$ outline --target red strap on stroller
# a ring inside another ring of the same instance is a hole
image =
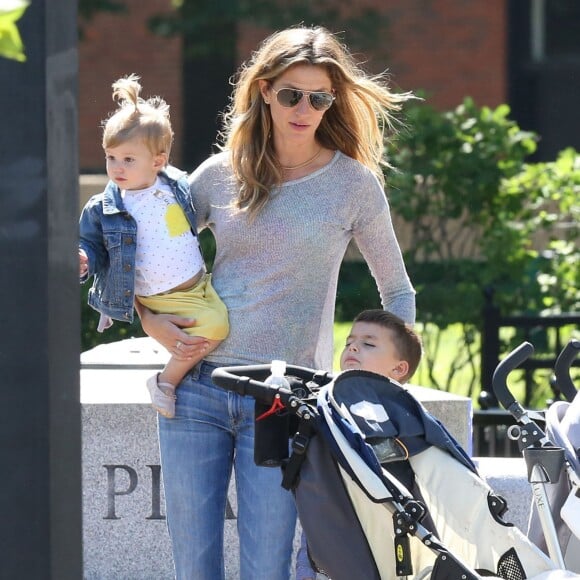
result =
[[[285,405],[282,402],[279,395],[276,394],[272,403],[272,407],[257,417],[256,421],[263,419],[279,411],[286,409]]]

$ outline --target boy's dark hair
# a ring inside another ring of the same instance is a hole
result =
[[[420,337],[415,333],[411,326],[405,323],[402,319],[390,312],[379,309],[373,309],[360,312],[353,321],[353,324],[357,322],[364,322],[376,324],[392,331],[393,339],[396,348],[400,357],[407,362],[409,366],[409,372],[401,379],[407,381],[415,372],[420,362],[422,354],[422,345]]]

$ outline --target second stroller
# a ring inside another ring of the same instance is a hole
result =
[[[528,477],[533,493],[532,507],[528,531],[528,537],[562,567],[580,574],[580,399],[574,386],[570,374],[572,362],[580,351],[580,341],[571,339],[557,358],[555,368],[556,384],[568,401],[556,401],[542,414],[524,409],[516,400],[507,386],[507,375],[524,362],[535,350],[530,343],[524,342],[499,364],[493,378],[493,388],[498,399],[519,423],[509,429],[508,435],[517,442],[527,466]]]

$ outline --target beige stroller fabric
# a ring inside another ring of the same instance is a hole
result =
[[[575,520],[571,520],[569,525],[562,516],[562,509],[565,505],[571,514],[573,505],[576,514],[580,503],[580,485],[580,463],[578,459],[576,450],[580,448],[580,396],[577,395],[571,403],[562,401],[556,402],[550,406],[546,412],[546,435],[555,445],[564,449],[567,463],[557,482],[545,484],[546,493],[563,558],[567,569],[580,573],[580,538],[575,532],[580,524],[580,514],[573,516]],[[528,531],[529,538],[547,553],[546,541],[539,519],[536,505],[533,501]]]
[[[485,481],[464,467],[440,449],[433,447],[409,459],[420,489],[436,527],[438,535],[444,544],[453,547],[453,553],[473,568],[496,572],[499,558],[513,547],[518,557],[523,566],[527,576],[531,577],[556,568],[555,564],[546,556],[515,526],[497,521],[490,513],[487,498],[493,491]]]

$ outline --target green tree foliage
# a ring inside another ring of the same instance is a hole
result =
[[[426,105],[416,104],[409,108],[406,115],[406,127],[395,141],[389,141],[387,154],[396,171],[386,171],[388,196],[394,211],[413,226],[413,244],[406,257],[409,267],[414,270],[418,281],[426,274],[432,291],[433,278],[443,285],[459,279],[479,282],[477,272],[472,271],[472,260],[485,261],[489,240],[504,232],[506,219],[515,216],[522,206],[521,192],[502,193],[501,180],[517,175],[523,167],[525,158],[535,150],[534,135],[520,130],[508,117],[509,107],[503,105],[494,110],[484,107],[479,109],[470,98],[454,110],[441,113]],[[433,307],[424,312],[440,325],[473,318],[473,312],[459,310],[438,314]],[[456,291],[471,292],[470,288],[462,287]]]
[[[18,29],[16,23],[22,16],[30,3],[28,0],[0,0],[0,57],[2,57],[22,62],[26,61],[26,57],[23,43]]]
[[[526,221],[530,232],[538,237],[536,244],[541,249],[530,252],[529,274],[534,284],[527,297],[527,310],[538,313],[555,314],[580,311],[580,203],[580,153],[571,148],[561,151],[555,161],[543,163],[526,164],[520,173],[502,182],[502,191],[509,195],[516,195],[516,192],[525,197],[526,202],[522,219]],[[511,224],[513,229],[518,229],[520,224]]]
[[[466,367],[473,369],[465,394],[473,396],[478,380],[479,332],[485,288],[492,288],[503,314],[573,310],[578,308],[578,197],[580,157],[573,151],[564,151],[554,163],[530,164],[525,160],[535,149],[536,136],[519,128],[509,117],[509,109],[505,104],[493,109],[478,106],[468,97],[456,110],[441,113],[424,104],[414,104],[406,111],[406,128],[395,141],[387,144],[388,157],[397,170],[386,172],[389,199],[394,212],[413,226],[413,243],[405,258],[417,291],[418,318],[426,327],[426,359],[429,365],[431,384],[452,391],[454,375]],[[446,377],[438,376],[436,370],[441,330],[459,322],[464,328],[455,359]]]

